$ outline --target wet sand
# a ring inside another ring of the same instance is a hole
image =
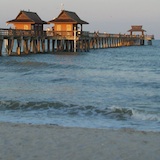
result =
[[[62,127],[51,125],[36,125],[22,124],[0,123],[0,160],[160,160],[160,132],[153,132],[135,131],[131,129],[112,130],[106,129],[98,129],[76,128]]]

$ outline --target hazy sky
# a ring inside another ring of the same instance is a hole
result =
[[[127,30],[129,30],[131,25],[143,25],[144,30],[147,30],[147,34],[154,34],[156,38],[160,39],[160,0],[1,0],[0,19],[0,28],[6,27],[6,21],[13,19],[17,16],[20,10],[28,10],[36,12],[43,20],[48,21],[58,16],[61,10],[61,3],[65,4],[63,9],[76,12],[80,18],[90,23],[84,26],[84,29],[92,32],[99,30],[100,32],[117,33],[127,33]]]

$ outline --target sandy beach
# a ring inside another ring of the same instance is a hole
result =
[[[0,123],[0,160],[159,160],[160,156],[160,133],[139,131],[135,131],[130,129],[115,130],[97,129],[75,128],[62,127],[51,125],[36,125],[22,124]]]

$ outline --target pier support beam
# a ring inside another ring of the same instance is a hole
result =
[[[74,29],[74,52],[77,52],[77,31],[75,26]]]
[[[8,55],[11,55],[13,49],[14,43],[14,39],[8,39],[8,47],[7,45],[8,51]]]
[[[55,51],[55,41],[56,40],[52,39],[52,53],[56,52]]]
[[[61,50],[61,41],[59,40],[57,40],[57,52],[60,52]]]
[[[21,55],[21,39],[17,39],[17,50],[16,51],[17,55]]]
[[[35,38],[33,41],[33,53],[37,53],[37,40]]]
[[[50,39],[47,39],[47,52],[50,53]]]
[[[44,54],[45,50],[45,39],[41,39],[42,47],[42,51]]]
[[[74,41],[72,40],[70,40],[70,52],[74,52]]]
[[[0,56],[2,56],[2,52],[3,44],[3,39],[0,39]]]
[[[40,45],[41,47],[40,43],[41,41],[38,37],[37,42],[37,52],[40,53],[41,52],[41,48]]]
[[[144,39],[141,39],[140,44],[140,45],[144,45]]]
[[[152,45],[152,40],[148,40],[148,45]]]
[[[28,46],[28,39],[24,39],[23,42],[23,51],[26,55],[27,54],[29,53]]]

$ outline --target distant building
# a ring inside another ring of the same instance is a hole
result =
[[[127,31],[130,32],[130,35],[134,34],[132,33],[135,32],[141,32],[143,36],[145,31],[146,33],[146,30],[142,29],[142,26],[140,25],[135,25],[131,26],[131,29]]]
[[[37,14],[38,13],[27,11],[20,11],[20,12],[16,18],[12,20],[5,22],[8,24],[13,24],[15,29],[26,30],[33,30],[37,32],[39,32],[43,31],[43,25],[48,23],[42,20],[41,19]]]
[[[83,24],[89,24],[89,23],[85,21],[80,19],[78,15],[74,12],[63,10],[62,11],[57,18],[53,19],[54,20],[49,21],[49,23],[53,23],[54,25],[54,31],[59,32],[68,32],[68,34],[72,32],[73,32],[74,28],[77,30],[82,31],[83,29]]]

